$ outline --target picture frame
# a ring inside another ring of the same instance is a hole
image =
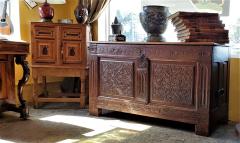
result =
[[[32,9],[38,5],[35,1],[31,0],[24,0],[25,4],[31,9]]]

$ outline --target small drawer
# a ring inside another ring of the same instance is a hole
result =
[[[67,40],[82,40],[82,32],[81,28],[63,28],[62,33],[62,39]]]
[[[51,39],[55,38],[56,34],[56,28],[52,27],[35,27],[34,32],[34,37],[39,38],[50,38]]]
[[[8,57],[7,55],[0,55],[0,61],[7,61]]]

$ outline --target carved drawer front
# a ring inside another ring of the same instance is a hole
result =
[[[36,45],[32,47],[35,48],[36,48],[33,53],[33,59],[36,61],[34,62],[54,63],[56,62],[57,49],[56,48],[56,42],[53,40],[36,40]]]
[[[41,26],[43,27],[39,26],[36,26],[34,29],[34,37],[37,38],[43,38],[54,39],[56,36],[57,29],[54,27],[47,27]]]
[[[0,70],[1,68],[0,73],[0,99],[4,99],[7,98],[6,87],[6,71],[5,64],[1,63],[3,64],[0,63]]]
[[[196,83],[196,66],[194,63],[172,62],[167,62],[153,61],[155,62],[151,62],[151,80],[150,78],[151,84],[150,82],[151,90],[151,95],[150,100],[153,102],[159,102],[162,104],[184,107],[194,107],[195,105],[196,99],[195,95]]]
[[[63,49],[62,53],[63,59],[63,63],[67,63],[65,64],[72,63],[80,63],[82,62],[84,53],[83,48],[81,42],[71,41],[64,41],[63,44]]]
[[[134,63],[131,61],[123,61],[117,60],[119,61],[103,59],[101,60],[100,61],[100,96],[114,97],[123,99],[124,98],[133,98],[134,96]]]
[[[81,28],[72,28],[64,27],[62,30],[62,39],[67,40],[82,40],[82,35],[83,37],[82,32]]]

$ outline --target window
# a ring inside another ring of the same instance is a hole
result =
[[[146,32],[144,32],[139,20],[139,14],[142,9],[143,5],[164,5],[170,8],[171,15],[177,11],[190,11],[217,12],[220,14],[222,22],[225,24],[225,28],[229,30],[229,34],[230,44],[237,48],[232,48],[232,53],[236,58],[236,56],[240,57],[240,14],[237,12],[239,8],[240,2],[239,0],[180,0],[111,0],[111,1],[108,7],[99,19],[99,34],[98,36],[100,41],[104,41],[108,40],[108,35],[111,34],[111,30],[110,26],[114,20],[114,18],[116,15],[123,26],[123,34],[127,36],[127,41],[143,41],[146,36]],[[178,41],[176,35],[173,25],[169,21],[168,27],[164,35],[167,41],[173,42]]]

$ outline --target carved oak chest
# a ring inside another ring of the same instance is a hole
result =
[[[220,122],[227,122],[228,116],[228,47],[207,42],[175,43],[153,43],[105,42],[91,42],[89,49],[89,66],[90,70],[89,77],[89,107],[90,114],[95,115],[101,114],[101,109],[106,109],[123,112],[177,121],[194,124],[196,134],[208,136],[213,128]]]

